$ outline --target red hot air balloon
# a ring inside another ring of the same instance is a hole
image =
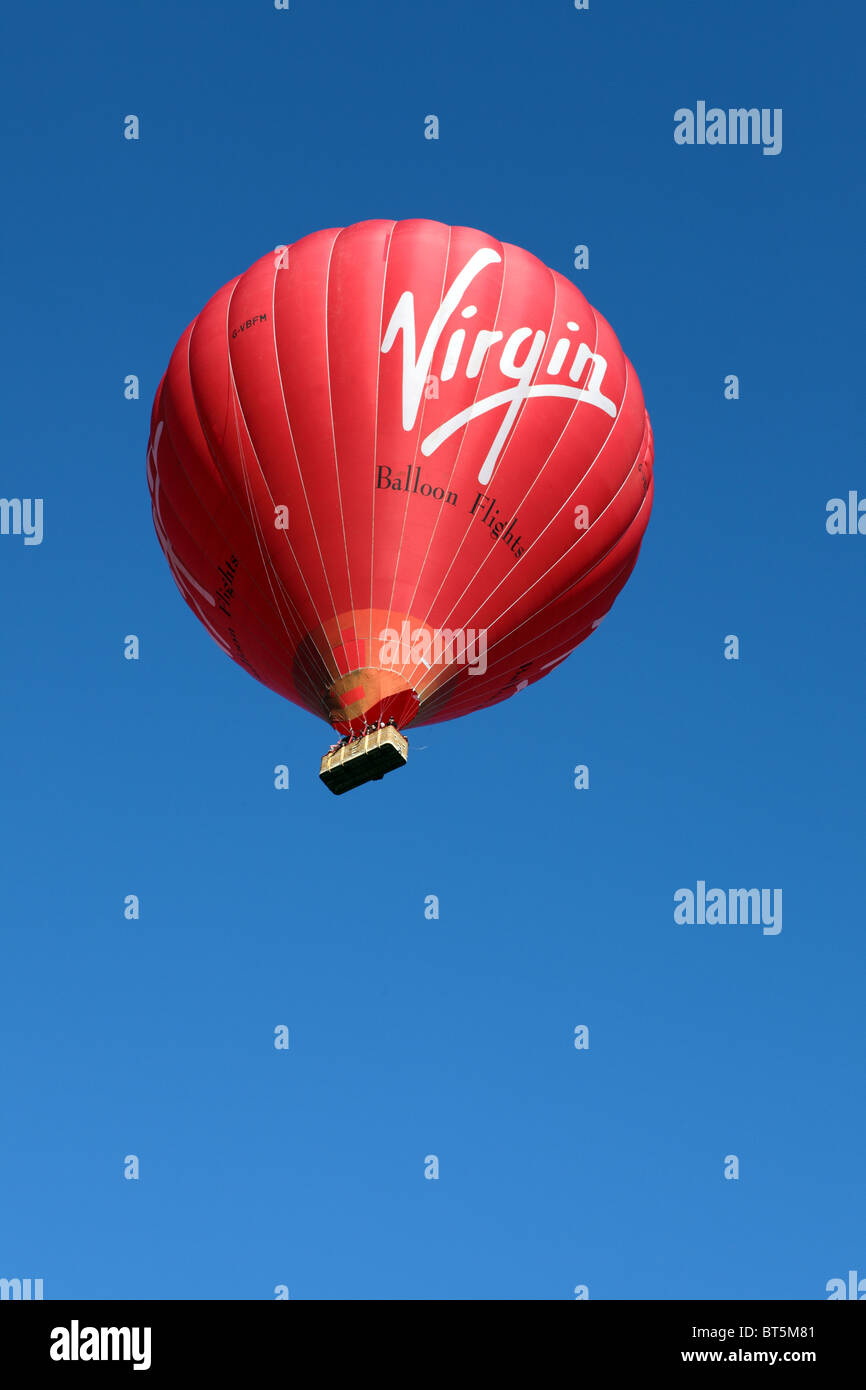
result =
[[[281,695],[329,721],[345,742],[323,760],[322,778],[338,792],[405,762],[404,727],[450,719],[504,700],[559,665],[599,624],[633,569],[652,505],[652,434],[639,381],[611,328],[573,284],[523,250],[475,230],[423,220],[373,221],[317,232],[265,256],[218,291],[180,337],[154,399],[147,469],[156,532],[182,595],[219,645],[251,674]]]

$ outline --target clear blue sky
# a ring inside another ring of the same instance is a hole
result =
[[[721,9],[689,0],[508,3],[250,3],[64,6],[56,1],[9,16],[2,97],[6,148],[3,496],[45,498],[43,544],[0,535],[3,601],[2,761],[3,907],[0,937],[0,1277],[43,1277],[46,1297],[269,1298],[284,1283],[294,1298],[568,1299],[584,1283],[593,1298],[823,1298],[826,1280],[866,1266],[863,1075],[864,536],[828,537],[826,501],[865,486],[862,387],[862,15],[849,5],[733,0]],[[569,274],[614,327],[641,378],[656,436],[656,505],[637,570],[598,634],[551,677],[491,711],[415,733],[407,770],[339,800],[317,782],[328,728],[256,683],[219,650],[180,599],[153,532],[144,472],[150,401],[177,337],[214,291],[274,245],[369,217],[424,217],[482,228]],[[675,145],[673,112],[697,103],[784,109],[783,152]],[[701,879],[713,886],[783,888],[783,929],[675,925],[673,893]],[[141,921],[123,920],[127,893],[141,896]],[[140,375],[141,401],[123,400],[126,374]],[[273,766],[286,762],[292,789],[274,791]],[[122,659],[127,633],[140,636],[141,661]],[[140,1181],[122,1178],[124,1155],[140,1156]],[[741,400],[723,399],[725,374],[740,376]],[[590,766],[590,790],[572,788],[575,764]],[[590,269],[572,269],[575,244],[590,246]],[[273,1050],[276,1025],[291,1028],[290,1052]],[[129,113],[142,121],[137,144],[121,137]],[[741,660],[723,660],[728,633],[740,636]],[[440,116],[439,142],[422,138],[428,113]],[[425,895],[440,896],[440,920],[424,920]],[[725,1155],[740,1157],[740,1180],[723,1179]],[[440,1180],[424,1180],[425,1155],[439,1156]],[[590,1027],[589,1051],[572,1047],[577,1024]]]

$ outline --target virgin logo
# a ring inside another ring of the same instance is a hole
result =
[[[607,365],[604,357],[564,336],[555,343],[546,370],[547,377],[560,378],[572,353],[567,379],[576,384],[588,369],[586,385],[531,384],[549,336],[543,331],[520,326],[506,340],[503,331],[480,328],[462,370],[469,380],[478,376],[487,354],[500,342],[499,373],[518,384],[478,400],[443,423],[421,440],[421,454],[429,457],[446,439],[473,419],[497,408],[506,408],[501,423],[477,477],[482,486],[490,482],[506,440],[523,402],[531,397],[553,396],[585,401],[615,418],[618,410],[615,402],[600,392]],[[501,262],[501,256],[490,247],[477,250],[456,277],[431,322],[417,357],[414,297],[412,291],[403,292],[390,319],[381,346],[381,352],[388,353],[402,331],[402,424],[407,432],[414,427],[432,361],[447,324],[460,305],[470,284],[489,265]],[[447,381],[457,375],[468,331],[460,326],[450,335],[439,380]],[[461,310],[461,317],[469,321],[479,310],[470,303]],[[517,352],[528,339],[532,339],[521,364],[516,361]],[[579,332],[579,325],[569,320],[566,325],[569,332]]]

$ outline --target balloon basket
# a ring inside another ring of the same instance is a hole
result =
[[[408,741],[394,726],[384,726],[357,737],[322,757],[319,776],[327,788],[336,795],[341,795],[367,782],[381,780],[386,773],[405,765],[408,757]]]

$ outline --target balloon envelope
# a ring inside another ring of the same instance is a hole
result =
[[[348,734],[390,718],[402,727],[449,719],[503,700],[554,669],[600,623],[634,567],[652,505],[652,434],[638,378],[611,329],[575,286],[525,251],[475,230],[421,220],[373,221],[315,233],[263,257],[216,293],[183,333],[155,396],[148,453],[148,479],[157,534],[182,595],[219,645],[258,680]]]

